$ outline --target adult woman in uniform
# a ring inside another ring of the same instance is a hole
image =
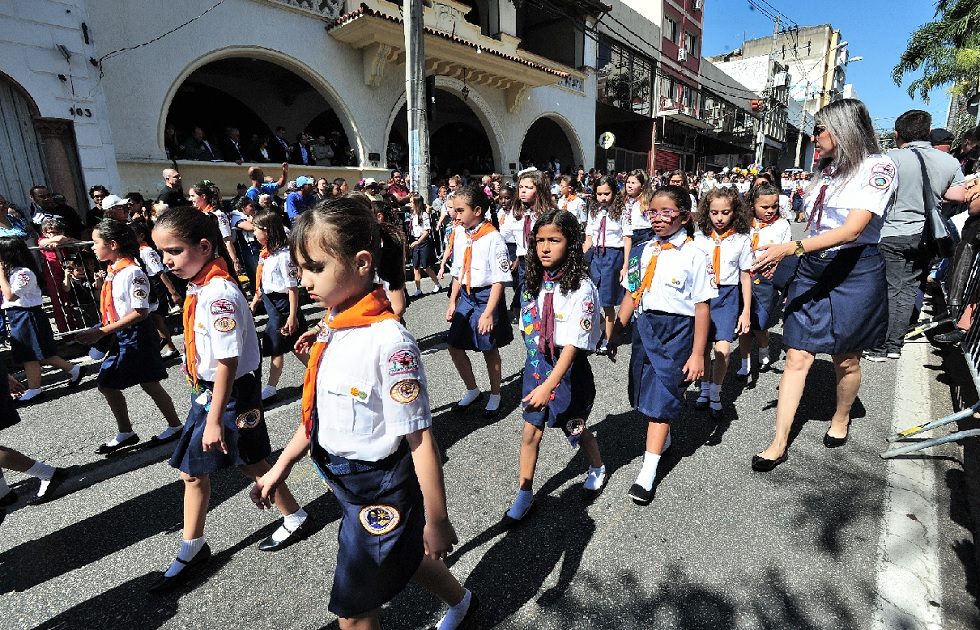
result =
[[[753,470],[767,472],[786,460],[789,435],[805,385],[807,375],[817,353],[832,354],[836,379],[836,408],[823,442],[828,449],[841,446],[847,441],[851,407],[861,384],[860,357],[862,350],[874,347],[884,336],[887,323],[887,300],[883,261],[877,249],[884,212],[891,202],[896,184],[896,167],[889,158],[881,154],[870,116],[863,103],[854,99],[842,99],[822,108],[815,116],[814,141],[822,156],[818,175],[805,196],[809,237],[802,240],[762,247],[752,270],[771,277],[779,260],[795,253],[801,260],[789,288],[784,320],[784,344],[787,348],[786,366],[779,387],[775,435],[769,447],[752,458]]]

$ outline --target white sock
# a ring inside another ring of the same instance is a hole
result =
[[[533,490],[519,490],[511,507],[506,514],[512,518],[518,519],[523,518],[533,501]]]
[[[769,346],[759,346],[758,351],[761,365],[767,365],[770,363],[769,350]]]
[[[471,591],[466,589],[463,598],[455,605],[450,607],[437,625],[437,630],[455,630],[463,620],[469,609],[472,599],[472,595]]]
[[[44,481],[47,481],[51,479],[55,471],[55,467],[51,466],[40,461],[36,461],[34,465],[26,472],[26,474],[40,479]]]
[[[498,394],[490,394],[485,409],[487,412],[497,411],[500,405],[501,400],[501,396]]]
[[[481,391],[478,387],[474,389],[468,389],[464,395],[460,400],[458,404],[461,406],[467,406],[473,403],[480,395]]]
[[[650,490],[656,478],[657,468],[662,455],[648,452],[644,452],[644,461],[640,472],[635,482],[646,490]]]
[[[30,400],[40,395],[42,392],[41,388],[36,388],[32,389],[28,389],[21,395],[19,399],[22,403]]]
[[[304,509],[301,508],[292,514],[284,516],[283,523],[272,535],[272,539],[278,543],[286,539],[293,532],[304,523],[308,516]]]
[[[173,436],[173,435],[182,431],[183,427],[181,424],[180,426],[174,427],[169,426],[155,437],[159,440],[166,440]]]
[[[710,383],[709,390],[710,401],[713,403],[720,402],[721,384]]]
[[[191,561],[201,549],[205,543],[205,539],[203,536],[192,540],[181,540],[180,546],[177,557],[187,562]],[[165,573],[165,577],[172,577],[176,575],[185,568],[185,565],[175,559]]]
[[[746,357],[741,359],[741,366],[737,373],[738,374],[743,376],[748,375],[751,371],[751,357]]]
[[[108,442],[107,441],[107,446],[115,446],[136,433],[134,432],[118,432],[114,438]]]

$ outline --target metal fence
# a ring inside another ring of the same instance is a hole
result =
[[[971,257],[970,273],[965,285],[951,286],[943,282],[942,286],[950,316],[939,321],[929,323],[910,332],[910,335],[920,334],[931,327],[951,320],[954,326],[965,316],[970,319],[965,338],[960,345],[975,387],[980,391],[980,324],[978,320],[977,304],[980,299],[980,251]],[[890,443],[904,442],[925,432],[956,422],[968,419],[980,411],[980,400],[971,406],[960,411],[937,420],[907,428],[887,438]],[[980,436],[980,428],[957,431],[944,436],[920,440],[906,445],[891,448],[881,454],[882,458],[888,459],[922,450],[930,447],[958,441],[966,438]]]
[[[91,250],[92,241],[76,241],[52,247],[30,247],[42,273],[37,282],[48,299],[56,336],[61,336],[97,325],[100,321],[99,306],[99,290],[97,286],[97,277],[102,267]]]

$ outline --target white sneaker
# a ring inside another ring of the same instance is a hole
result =
[[[179,356],[179,352],[175,349],[173,350],[168,350],[162,353],[161,354],[161,359],[167,360]]]
[[[900,359],[902,353],[898,352],[888,352],[885,356],[889,359]]]
[[[433,288],[430,292],[434,294],[440,293],[443,289],[441,285],[437,283]]]
[[[261,399],[264,401],[277,395],[277,388],[273,386],[269,385],[265,385],[262,389],[261,394]]]
[[[765,354],[760,356],[760,367],[766,367],[768,366],[772,363],[768,354]]]
[[[39,388],[35,389],[28,389],[17,399],[21,402],[26,402],[33,399],[42,394],[42,389]]]
[[[595,468],[590,467],[583,485],[584,489],[588,491],[596,491],[602,488],[605,480],[606,472],[605,465]]]

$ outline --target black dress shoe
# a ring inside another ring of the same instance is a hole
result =
[[[709,405],[707,398],[706,400],[697,399],[694,405],[695,409],[699,410],[703,410],[708,409]]]
[[[966,333],[961,330],[957,329],[949,332],[936,335],[932,337],[932,343],[940,345],[952,345],[960,343],[965,339]]]
[[[33,505],[39,505],[48,502],[58,497],[57,491],[62,484],[69,476],[69,469],[65,468],[56,468],[43,493],[38,493],[27,502]]]
[[[724,422],[725,418],[724,409],[722,408],[717,409],[712,407],[709,411],[709,414],[712,421],[716,422]]]
[[[15,490],[10,490],[7,494],[0,498],[0,508],[5,508],[15,504],[18,500],[18,495]]]
[[[153,584],[149,587],[148,592],[152,594],[158,594],[168,592],[173,590],[187,582],[194,572],[199,569],[208,562],[211,556],[211,551],[209,546],[206,542],[195,556],[189,562],[177,557],[176,560],[185,566],[180,572],[173,576],[168,578],[164,574]]]
[[[108,443],[104,443],[99,446],[95,452],[97,454],[110,455],[123,448],[137,444],[139,441],[139,436],[135,433],[115,445],[109,445]]]
[[[774,460],[764,458],[758,455],[754,455],[752,459],[752,469],[757,472],[768,472],[787,460],[787,453],[785,453],[778,458]]]
[[[521,517],[515,518],[509,515],[509,508],[504,514],[501,521],[505,528],[513,527],[521,523],[528,518],[528,517],[536,508],[536,501],[532,499],[530,504]]]
[[[289,546],[294,543],[304,539],[308,536],[308,530],[306,526],[307,521],[305,521],[295,529],[291,531],[287,537],[283,541],[276,542],[271,535],[264,540],[258,545],[258,550],[263,551],[276,552]]]
[[[633,483],[627,495],[638,505],[647,505],[651,503],[654,497],[654,492],[652,487],[648,490],[644,488],[638,483]]]
[[[838,448],[845,445],[848,439],[848,434],[843,437],[836,437],[832,436],[828,433],[826,433],[823,439],[823,443],[826,448]]]

